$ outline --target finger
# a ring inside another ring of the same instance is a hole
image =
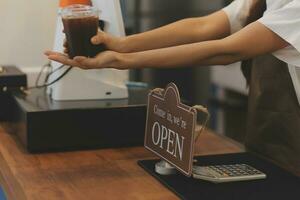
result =
[[[64,39],[63,45],[64,47],[68,47],[68,43],[66,39]]]
[[[96,45],[100,45],[99,44],[103,43],[104,33],[101,31],[99,31],[97,35],[93,36],[91,39],[92,44]]]
[[[48,50],[43,53],[47,56],[54,55],[58,55],[65,56],[67,55],[57,52]]]
[[[66,39],[64,39],[63,45],[64,49],[64,53],[67,54],[69,53],[69,46]]]
[[[61,63],[65,65],[74,66],[80,66],[80,64],[74,60],[73,60],[69,58],[65,55],[61,54],[51,54],[53,55],[49,55],[48,58],[48,59]]]
[[[90,69],[99,68],[97,59],[95,58],[89,58],[81,56],[77,56],[74,58],[74,62],[75,61],[80,64],[81,68]]]
[[[69,49],[67,48],[65,48],[64,51],[65,54],[68,54],[69,53]]]

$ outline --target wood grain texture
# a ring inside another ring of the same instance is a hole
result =
[[[167,189],[137,165],[137,160],[154,158],[154,155],[141,147],[84,151],[58,153],[36,154],[28,154],[14,135],[10,135],[0,127],[0,169],[1,173],[0,180],[9,199],[20,200],[89,200],[112,200],[116,199],[129,200],[165,200],[178,199],[174,194]],[[242,147],[230,140],[216,135],[206,130],[199,138],[196,145],[195,152],[198,155],[229,153],[238,152],[242,151]]]

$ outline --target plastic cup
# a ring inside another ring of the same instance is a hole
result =
[[[93,45],[90,41],[92,37],[96,35],[98,30],[99,24],[99,10],[94,7],[87,5],[76,4],[72,5],[66,7],[62,9],[61,15],[67,42],[68,46],[68,53],[70,58],[77,56],[81,56],[92,57],[96,56],[103,48],[99,45]]]

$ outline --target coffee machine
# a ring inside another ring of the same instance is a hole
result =
[[[13,93],[10,102],[12,109],[12,122],[9,129],[18,136],[21,142],[29,152],[35,153],[57,151],[63,151],[89,149],[113,148],[143,145],[146,116],[148,88],[143,83],[127,82],[128,78],[128,71],[122,71],[110,69],[84,70],[75,67],[65,66],[61,68],[61,64],[52,61],[53,70],[48,80],[46,92],[43,86],[22,92]],[[124,36],[124,30],[119,0],[61,0],[61,7],[72,4],[81,4],[86,3],[91,4],[100,10],[100,18],[104,24],[104,31],[117,36]],[[63,47],[64,36],[62,21],[58,16],[54,50],[62,53]]]
[[[104,69],[84,70],[77,68],[72,68],[62,79],[51,85],[47,88],[47,92],[53,100],[61,101],[66,100],[88,100],[111,99],[119,99],[128,98],[128,90],[125,83],[128,81],[129,73],[127,70]],[[94,0],[90,1],[82,0],[73,0],[71,1],[61,0],[59,11],[65,6],[73,4],[91,4],[99,10],[99,17],[103,23],[103,27],[104,31],[115,36],[124,36],[125,34],[123,21],[120,4],[120,0]],[[63,52],[63,43],[66,35],[63,32],[63,26],[60,14],[57,19],[57,26],[55,35],[54,48],[53,50],[59,52]],[[61,64],[56,62],[51,62],[52,70],[57,71],[50,76],[48,82],[51,82],[60,76],[68,66],[66,66],[60,70],[57,69],[60,68]]]

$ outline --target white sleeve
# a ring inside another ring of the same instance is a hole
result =
[[[245,25],[251,9],[252,1],[253,0],[234,0],[233,2],[223,9],[223,11],[227,14],[230,24],[231,29],[231,33],[234,33],[242,29]]]
[[[270,10],[266,12],[262,18],[258,20],[261,23],[278,35],[293,46],[299,53],[300,51],[300,1],[298,0],[294,0],[284,6],[274,10]]]

